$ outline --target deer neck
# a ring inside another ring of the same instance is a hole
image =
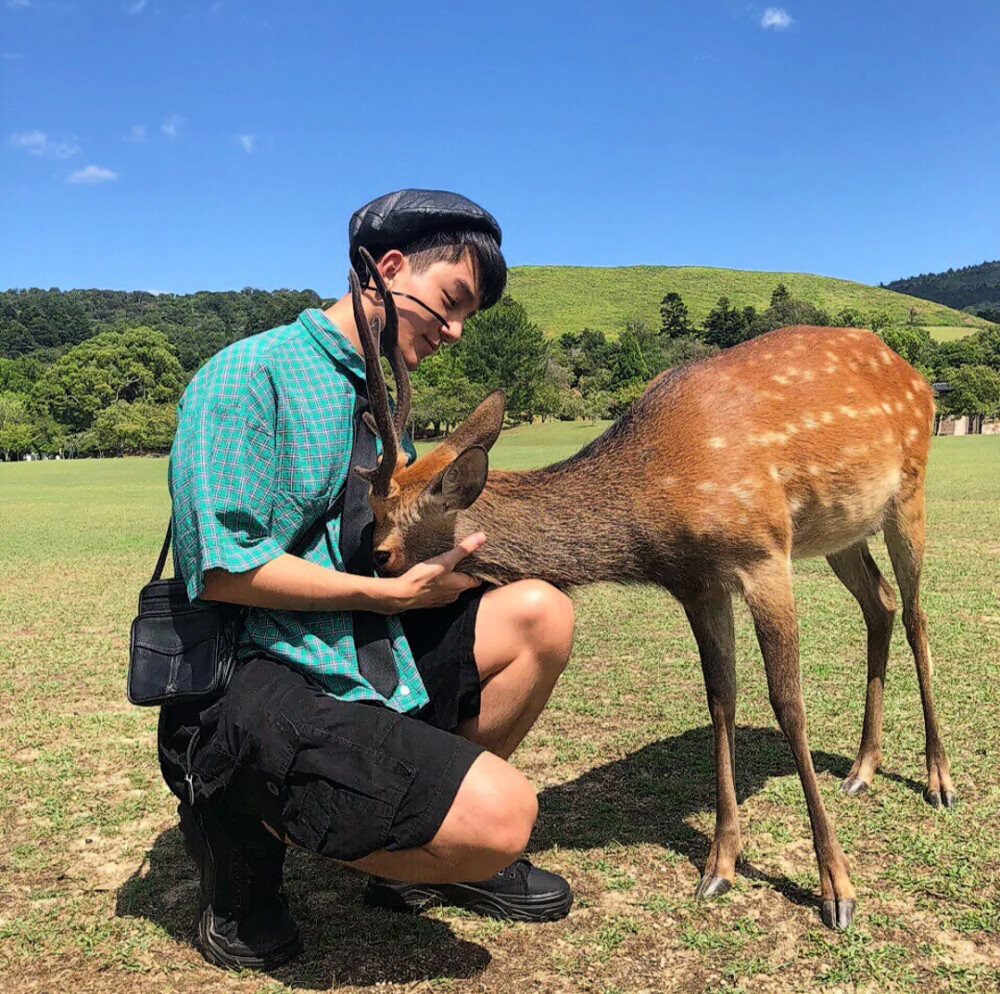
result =
[[[600,499],[594,497],[595,485],[601,486],[591,475],[576,480],[573,472],[543,470],[524,472],[491,472],[482,494],[470,508],[457,516],[456,532],[459,539],[480,530],[486,533],[487,544],[459,568],[488,582],[507,583],[526,578],[540,579],[562,588],[605,580],[615,582],[643,579],[634,555],[634,544],[626,539],[630,516],[618,488],[602,486]]]

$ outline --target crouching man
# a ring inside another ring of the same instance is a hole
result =
[[[461,571],[461,560],[487,540],[482,534],[395,579],[373,573],[367,494],[346,486],[355,464],[371,457],[373,440],[365,423],[365,368],[349,294],[326,310],[306,310],[294,323],[245,339],[221,351],[197,373],[182,398],[169,471],[176,570],[191,597],[246,606],[239,665],[224,695],[212,701],[162,707],[158,735],[162,774],[177,797],[184,841],[201,868],[199,942],[206,959],[225,967],[271,968],[295,956],[302,944],[280,888],[287,843],[368,872],[365,901],[388,909],[419,909],[434,903],[454,904],[488,915],[540,922],[567,915],[573,897],[567,882],[522,858],[538,811],[533,787],[507,760],[541,712],[570,655],[574,611],[565,595],[537,580],[486,590]],[[499,226],[491,215],[464,197],[437,191],[404,190],[377,199],[356,212],[349,225],[351,260],[362,273],[358,248],[368,249],[397,304],[400,348],[410,370],[441,346],[459,341],[466,319],[499,300],[507,279]],[[368,321],[384,321],[384,306],[368,280],[363,302]],[[331,514],[331,496],[343,496]]]

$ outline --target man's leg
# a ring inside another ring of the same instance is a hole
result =
[[[551,585],[537,580],[526,580],[489,590],[482,596],[475,624],[475,659],[482,687],[481,711],[478,716],[464,720],[456,730],[463,736],[480,744],[502,758],[509,757],[536,721],[569,659],[573,639],[574,613],[571,599]]]
[[[475,616],[474,657],[480,685],[480,714],[462,720],[455,731],[496,754],[502,770],[521,776],[503,760],[511,754],[537,719],[569,657],[573,634],[573,607],[568,597],[549,585],[532,579],[487,591],[481,596]],[[365,889],[367,903],[391,908],[417,910],[434,903],[456,904],[486,915],[541,922],[565,916],[572,903],[572,890],[563,878],[533,866],[528,860],[519,857],[492,876],[430,876],[445,865],[439,860],[433,863],[406,852],[406,864],[391,866],[382,858],[393,854],[375,854],[376,863],[362,867],[376,874]],[[473,807],[456,819],[455,826],[463,826],[475,838],[485,825]],[[440,648],[468,653],[467,636],[455,636],[452,628]],[[498,817],[505,817],[513,796],[494,793]],[[433,841],[454,844],[454,830]],[[454,808],[441,828],[448,828]],[[450,883],[455,880],[480,881],[476,883]],[[483,754],[476,763],[484,762],[489,754]]]

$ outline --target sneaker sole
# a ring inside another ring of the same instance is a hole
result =
[[[303,944],[300,936],[287,946],[261,957],[253,956],[237,956],[222,947],[208,924],[208,912],[200,917],[198,928],[198,940],[201,951],[206,960],[214,965],[231,970],[247,969],[258,970],[268,970],[287,962],[302,952]]]
[[[563,919],[569,912],[573,902],[573,893],[557,893],[520,898],[516,896],[503,897],[461,884],[450,884],[435,888],[407,887],[405,895],[390,887],[376,885],[367,889],[364,898],[366,905],[394,911],[419,912],[435,906],[455,906],[486,917],[527,922],[543,922]]]

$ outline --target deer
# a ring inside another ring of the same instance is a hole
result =
[[[697,642],[711,719],[716,783],[714,836],[695,894],[702,899],[722,895],[733,886],[741,839],[735,784],[735,641],[732,600],[738,594],[748,605],[763,658],[770,704],[793,755],[808,809],[819,872],[823,924],[843,930],[853,922],[857,903],[848,863],[823,802],[807,739],[799,666],[798,625],[792,582],[792,560],[822,555],[861,608],[867,631],[867,690],[859,751],[840,789],[854,797],[869,789],[882,759],[883,690],[897,599],[869,551],[868,539],[881,530],[901,596],[903,623],[917,671],[925,727],[926,799],[933,807],[953,807],[956,797],[933,703],[926,616],[920,605],[920,582],[925,543],[925,474],[934,415],[934,394],[925,378],[869,330],[796,326],[779,329],[657,376],[625,414],[574,456],[541,469],[490,472],[488,453],[502,429],[506,401],[501,391],[492,392],[447,439],[412,463],[400,455],[400,436],[408,418],[409,374],[395,352],[396,311],[374,264],[366,260],[385,308],[385,326],[379,337],[365,319],[356,274],[350,274],[374,424],[381,442],[381,460],[364,473],[371,483],[374,557],[380,575],[397,575],[482,530],[487,543],[458,567],[490,585],[537,577],[563,590],[599,581],[661,585],[680,602]],[[385,349],[396,384],[397,405],[392,412],[378,355]]]

